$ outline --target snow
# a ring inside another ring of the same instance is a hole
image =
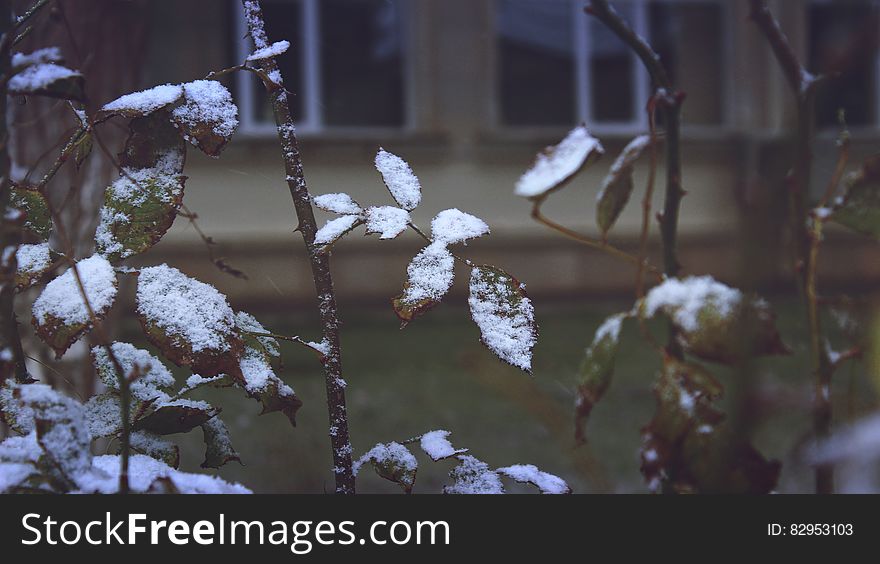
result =
[[[234,314],[225,297],[212,286],[189,277],[175,268],[164,265],[144,268],[139,272],[136,298],[138,313],[170,336],[183,339],[195,353],[204,350],[216,352],[226,352],[230,347],[229,340],[234,331],[235,321]]]
[[[248,313],[241,311],[235,312],[235,324],[238,329],[247,333],[270,333],[255,317]],[[280,352],[279,343],[275,338],[264,336],[254,336],[253,338],[257,340],[262,347],[261,351],[273,357],[280,357]]]
[[[571,491],[566,482],[557,476],[539,470],[536,466],[529,464],[525,465],[519,464],[497,469],[497,472],[522,483],[530,483],[535,485],[543,494],[567,494]]]
[[[161,401],[167,401],[170,397],[160,388],[170,388],[176,382],[173,376],[160,360],[144,350],[139,349],[128,343],[122,342],[113,342],[110,348],[119,363],[125,376],[129,377],[137,370],[138,378],[130,384],[129,388],[133,397],[141,401],[148,401],[154,399]],[[106,386],[112,389],[118,389],[119,385],[117,374],[107,352],[103,346],[97,346],[92,349],[92,353],[99,375]]]
[[[263,355],[258,352],[251,349],[241,359],[239,365],[245,382],[244,387],[250,393],[255,394],[267,391],[271,383],[275,382],[280,386],[287,386],[281,382],[274,373],[272,368]],[[291,388],[288,392],[280,395],[293,395],[293,391]]]
[[[353,471],[356,476],[359,472],[361,467],[368,462],[372,462],[377,465],[388,465],[405,473],[411,473],[417,471],[418,463],[413,454],[402,444],[395,442],[384,444],[377,444],[359,459],[353,463]]]
[[[332,193],[315,196],[313,199],[315,205],[322,210],[338,214],[360,214],[362,210],[358,204],[347,194],[343,193]]]
[[[398,156],[380,148],[375,158],[375,166],[381,174],[386,185],[395,201],[407,211],[411,211],[417,207],[421,200],[421,187],[419,181],[408,164]]]
[[[413,304],[426,299],[438,301],[445,295],[453,283],[454,275],[454,258],[444,244],[439,242],[433,242],[426,247],[415,256],[407,268],[408,284],[404,292],[404,302]]]
[[[391,239],[396,237],[406,230],[411,220],[409,213],[403,209],[391,206],[382,206],[378,207],[371,207],[366,210],[366,223],[367,233],[378,233],[381,239]]]
[[[2,411],[7,421],[12,428],[23,433],[27,433],[34,430],[34,418],[33,410],[28,406],[23,404],[17,399],[13,397],[13,392],[20,387],[11,379],[6,381],[5,385],[0,386],[0,411]]]
[[[183,85],[185,103],[172,111],[172,118],[178,123],[184,124],[191,128],[196,128],[208,123],[215,135],[225,138],[231,137],[238,125],[238,110],[232,99],[230,92],[219,82],[211,80],[197,80]],[[187,140],[197,144],[192,138]]]
[[[440,211],[432,221],[431,226],[433,240],[449,244],[463,243],[467,240],[480,237],[490,232],[489,226],[482,220],[470,214],[461,211],[455,208]]]
[[[183,398],[176,398],[156,404],[156,408],[169,407],[180,407],[197,410],[209,413],[216,413],[218,410],[205,401],[201,400],[195,400]]]
[[[321,228],[316,233],[314,243],[316,245],[325,245],[333,243],[347,232],[355,227],[360,219],[358,215],[346,215],[330,220]]]
[[[285,40],[280,40],[268,46],[258,49],[253,53],[247,57],[246,61],[254,61],[261,60],[278,56],[286,52],[290,47],[289,41]]]
[[[606,338],[610,336],[614,342],[618,342],[623,320],[627,317],[627,314],[618,314],[608,317],[597,330],[593,341],[593,345],[596,345]]]
[[[594,153],[603,154],[604,150],[599,141],[591,135],[584,125],[574,128],[556,147],[548,147],[544,152],[539,154],[531,168],[523,174],[516,184],[515,195],[532,198],[543,195],[577,172],[585,163],[590,155]]]
[[[524,295],[519,296],[511,289],[514,279],[485,268],[474,268],[470,279],[470,293],[468,301],[472,317],[480,330],[484,344],[503,360],[525,371],[531,371],[531,352],[536,340],[534,325],[534,309],[530,300]]]
[[[436,461],[467,452],[467,449],[455,449],[447,438],[451,432],[444,430],[435,430],[426,433],[421,436],[420,445],[424,452],[433,459],[432,460]]]
[[[162,459],[166,452],[173,451],[175,447],[174,443],[163,438],[156,434],[144,431],[134,431],[129,436],[129,441],[131,448],[154,458]]]
[[[82,75],[78,72],[53,63],[40,63],[28,67],[16,74],[9,80],[8,85],[9,92],[13,94],[26,94],[47,88],[49,86],[56,81],[74,77],[81,77]]]
[[[453,478],[453,484],[444,487],[444,493],[449,494],[503,494],[504,490],[502,481],[497,473],[489,469],[488,465],[470,455],[461,455],[457,458],[461,461],[450,473],[450,477]]]
[[[187,378],[184,385],[178,393],[182,394],[205,384],[225,378],[224,374],[208,377],[204,377],[197,374],[193,374]]]
[[[90,468],[90,449],[91,437],[88,432],[83,406],[75,400],[61,394],[44,384],[30,384],[18,387],[19,401],[33,410],[34,420],[43,423],[37,428],[38,442],[56,467],[67,476],[77,474]]]
[[[19,273],[26,274],[31,274],[38,273],[49,267],[51,263],[50,248],[48,243],[40,243],[38,244],[24,244],[19,246],[16,252],[17,269]]]
[[[597,201],[601,201],[607,189],[626,168],[631,167],[636,159],[640,156],[642,152],[650,143],[651,139],[649,135],[636,136],[623,150],[612,165],[607,176],[604,179],[599,192],[596,197]]]
[[[833,212],[832,208],[824,207],[818,207],[813,210],[814,215],[817,219],[822,220],[827,219]]]
[[[28,54],[18,52],[13,54],[11,60],[11,66],[15,68],[29,65],[46,63],[57,62],[63,59],[60,49],[56,46],[49,47],[38,49]]]
[[[119,398],[110,394],[102,394],[93,397],[85,404],[86,420],[87,427],[91,436],[95,438],[115,435],[121,428],[121,415]]]
[[[100,110],[108,112],[135,112],[142,115],[146,115],[177,101],[183,94],[183,86],[166,83],[144,90],[124,95],[104,105]]]
[[[65,325],[86,324],[90,321],[88,312],[74,274],[72,267],[60,276],[48,283],[42,293],[34,302],[32,309],[34,317],[39,325],[46,324],[49,317],[59,320]],[[103,257],[98,254],[76,262],[76,267],[85,289],[85,293],[95,314],[100,315],[112,305],[117,293],[115,272],[111,264]]]
[[[249,489],[237,483],[226,482],[214,476],[181,472],[156,459],[140,454],[132,454],[129,460],[129,486],[133,492],[146,492],[157,479],[168,478],[177,490],[185,494],[251,494]],[[80,493],[115,493],[118,489],[120,457],[112,455],[94,457],[92,472],[79,476],[77,482]]]
[[[696,331],[699,327],[698,313],[705,307],[712,306],[720,316],[725,317],[734,312],[741,302],[743,297],[741,292],[716,281],[710,276],[701,276],[682,279],[672,278],[651,289],[645,298],[645,313],[649,318],[661,310],[672,316],[673,322],[687,332]]]

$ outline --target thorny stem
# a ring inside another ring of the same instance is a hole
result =
[[[305,177],[293,120],[290,113],[286,90],[281,87],[280,72],[273,57],[259,61],[259,68],[271,77],[280,76],[277,80],[264,80],[273,109],[286,170],[286,177],[298,220],[298,229],[304,240],[308,253],[317,294],[324,341],[329,348],[329,353],[321,360],[324,367],[336,492],[343,494],[355,494],[355,481],[345,399],[345,382],[342,377],[342,371],[338,314],[328,254],[313,244],[317,228]],[[242,0],[250,36],[256,48],[265,48],[268,42],[259,0]]]
[[[803,67],[791,45],[764,0],[750,0],[750,17],[767,39],[796,98],[797,128],[795,142],[795,163],[787,179],[790,192],[791,219],[798,285],[804,304],[809,325],[811,367],[815,380],[815,394],[813,412],[814,433],[819,441],[830,435],[832,419],[832,407],[830,399],[831,378],[833,369],[828,353],[822,345],[821,321],[818,312],[818,297],[816,289],[816,262],[821,234],[821,221],[814,220],[812,229],[808,228],[807,193],[809,189],[812,158],[812,144],[814,132],[814,106],[816,86],[822,79],[812,75]],[[816,492],[822,494],[833,493],[833,467],[830,463],[816,466]]]

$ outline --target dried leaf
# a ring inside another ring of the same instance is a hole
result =
[[[629,200],[633,190],[633,165],[650,142],[650,136],[644,135],[636,138],[627,145],[615,161],[603,182],[597,198],[597,223],[604,237],[612,227]]]
[[[362,465],[368,462],[372,464],[377,474],[384,479],[394,482],[400,485],[406,493],[411,493],[415,480],[418,467],[417,461],[410,451],[404,446],[396,442],[384,444],[377,444],[354,463],[354,473],[358,473]]]
[[[502,270],[491,266],[478,266],[473,268],[470,283],[469,304],[472,318],[480,329],[482,343],[504,361],[527,372],[531,372],[532,351],[537,339],[537,326],[534,319],[534,310],[522,284],[513,277]]]
[[[201,425],[219,413],[219,409],[209,405],[205,402],[188,400],[176,400],[171,402],[158,405],[150,413],[134,422],[133,429],[147,431],[159,435],[163,435],[187,432]]]
[[[515,194],[521,196],[532,199],[543,198],[553,191],[562,187],[590,162],[597,159],[605,152],[597,138],[592,137],[584,125],[575,128],[557,145],[548,147],[538,154],[530,169],[525,172],[516,184]]]
[[[206,448],[205,459],[201,466],[203,468],[218,468],[233,460],[240,462],[240,457],[232,445],[226,425],[219,417],[214,417],[201,425],[203,431]]]
[[[846,190],[844,195],[835,205],[835,209],[830,219],[857,232],[880,239],[880,155],[875,155],[865,161],[860,171],[849,175],[845,181]]]
[[[590,414],[595,405],[604,395],[610,385],[613,376],[616,358],[619,348],[619,339],[622,322],[629,314],[617,314],[606,319],[596,332],[593,342],[586,350],[585,356],[579,368],[576,407],[575,435],[578,442],[584,442],[586,438],[585,428]]]
[[[184,138],[206,154],[214,157],[218,156],[225,146],[230,140],[238,125],[237,108],[229,91],[221,83],[211,80],[197,80],[183,85],[184,99],[182,104],[174,108],[171,113],[172,122],[179,128]]]
[[[404,326],[439,303],[451,287],[454,276],[454,258],[444,244],[435,242],[430,244],[417,254],[408,266],[407,271],[408,278],[403,289],[403,293],[392,299],[392,305],[396,314]]]
[[[287,416],[292,426],[296,427],[296,414],[302,404],[292,388],[279,379],[275,374],[271,366],[268,355],[260,349],[247,345],[239,366],[238,376],[233,377],[237,384],[244,389],[250,397],[260,402],[262,406],[261,415],[274,412],[281,412]]]

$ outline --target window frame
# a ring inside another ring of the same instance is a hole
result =
[[[355,138],[410,134],[417,129],[415,101],[415,68],[412,54],[413,40],[413,30],[412,11],[406,1],[398,4],[400,11],[401,56],[403,97],[406,105],[403,114],[403,123],[398,126],[361,126],[329,125],[325,123],[322,108],[322,89],[320,7],[320,0],[287,0],[302,5],[302,19],[294,38],[269,38],[274,41],[287,39],[293,44],[298,39],[303,47],[300,53],[301,59],[303,91],[296,94],[303,97],[303,112],[306,119],[296,122],[298,136],[332,136],[337,134]],[[250,73],[240,72],[235,74],[240,134],[251,137],[271,137],[278,134],[275,122],[259,120],[256,116],[256,100],[263,92],[256,92],[257,86]],[[235,56],[237,61],[244,61],[253,52],[243,8],[239,0],[230,0],[235,4],[233,34],[236,39]]]
[[[590,50],[588,28],[593,18],[584,12],[582,0],[544,0],[569,3],[571,12],[574,84],[575,88],[575,123],[585,123],[594,134],[621,137],[642,133],[649,129],[645,105],[650,95],[650,78],[638,57],[631,49],[627,51],[633,63],[632,70],[636,91],[633,97],[633,120],[620,122],[594,120],[590,88]],[[721,119],[719,123],[708,125],[683,125],[683,133],[692,137],[709,137],[733,131],[734,95],[731,88],[733,61],[734,39],[731,18],[735,9],[728,0],[663,0],[674,4],[690,4],[711,3],[719,7],[723,35],[721,39],[722,92]],[[491,67],[493,71],[492,98],[489,112],[492,130],[514,136],[558,132],[561,128],[555,125],[521,126],[504,123],[501,114],[501,78],[500,74],[497,20],[498,0],[493,0],[490,7]],[[635,17],[629,23],[640,36],[647,37],[650,44],[648,10],[652,0],[615,0],[622,3],[635,5]]]

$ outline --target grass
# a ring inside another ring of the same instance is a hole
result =
[[[500,363],[479,342],[479,334],[462,307],[444,306],[400,331],[391,310],[344,311],[343,348],[352,438],[356,457],[378,442],[398,441],[438,428],[449,429],[454,446],[470,448],[472,454],[494,467],[530,462],[567,480],[576,493],[646,491],[639,470],[640,428],[650,420],[655,406],[651,386],[659,364],[655,351],[644,345],[635,327],[625,328],[615,378],[609,392],[593,412],[588,429],[589,444],[577,448],[573,439],[573,408],[576,371],[584,348],[605,316],[628,307],[624,302],[538,308],[541,338],[535,352],[533,377]],[[295,430],[280,413],[257,417],[259,405],[236,390],[208,390],[200,397],[220,406],[244,465],[232,463],[217,471],[221,477],[241,482],[258,492],[329,492],[333,490],[323,379],[312,354],[295,344],[285,343],[282,376],[304,401]],[[784,461],[779,492],[811,491],[811,469],[800,459],[799,449],[810,433],[810,377],[805,365],[804,336],[796,304],[782,301],[778,326],[795,355],[759,361],[748,377],[755,387],[744,413],[756,445],[767,456]],[[860,365],[835,386],[834,402],[840,418],[853,417],[876,406],[875,395]],[[434,463],[416,451],[420,464],[415,493],[440,493],[452,462]],[[199,430],[180,437],[183,470],[197,471],[204,451]],[[304,321],[288,322],[279,316],[257,315],[265,325],[278,332],[314,338],[316,325]],[[398,493],[397,485],[380,479],[365,467],[358,481],[359,492]],[[743,375],[711,366],[729,391],[722,407],[733,410]]]

